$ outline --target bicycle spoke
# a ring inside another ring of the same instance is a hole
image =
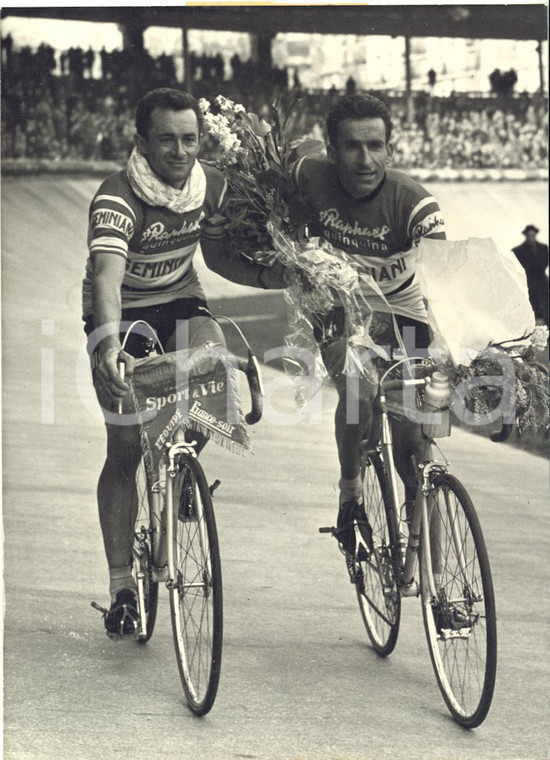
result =
[[[134,577],[138,586],[138,573],[142,574],[143,594],[144,607],[139,609],[142,620],[142,632],[138,637],[138,641],[145,644],[151,637],[155,626],[158,600],[158,583],[153,581],[152,577],[153,551],[151,536],[152,502],[152,490],[148,483],[144,464],[141,460],[136,473],[135,483],[136,487],[136,516],[134,526],[133,567]]]
[[[366,511],[372,531],[373,553],[369,559],[358,563],[357,568],[357,593],[360,609],[367,632],[373,646],[378,653],[384,656],[392,652],[397,639],[400,616],[400,597],[397,585],[397,531],[382,464],[378,454],[372,451],[368,456],[363,467],[363,492]]]
[[[460,723],[472,727],[480,723],[487,714],[492,696],[496,666],[496,627],[493,594],[487,555],[480,528],[472,504],[462,486],[452,476],[445,475],[439,477],[429,499],[429,552],[422,550],[422,585],[425,622],[434,667],[442,693],[451,711]],[[426,567],[430,553],[431,570]],[[436,595],[427,592],[430,586]]]
[[[209,710],[213,703],[217,687],[221,658],[221,576],[213,512],[210,497],[200,465],[194,459],[181,466],[174,488],[175,521],[174,548],[176,571],[175,584],[171,592],[172,616],[178,661],[182,682],[191,709],[198,714],[203,714]]]

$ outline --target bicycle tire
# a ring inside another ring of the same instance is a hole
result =
[[[172,627],[179,674],[190,710],[197,715],[204,715],[212,708],[217,692],[221,668],[223,621],[222,576],[216,525],[211,495],[200,463],[189,455],[182,455],[174,482],[173,516],[174,526],[173,548],[176,576],[170,592]]]
[[[395,648],[399,631],[401,607],[401,598],[398,584],[399,572],[398,528],[385,470],[380,454],[376,451],[369,451],[363,456],[362,467],[363,493],[366,513],[372,529],[373,553],[368,560],[358,562],[358,578],[356,589],[359,606],[363,621],[372,646],[379,655],[388,656]]]
[[[137,584],[137,572],[143,573],[144,593],[144,609],[141,616],[145,615],[145,633],[140,634],[137,639],[141,643],[146,643],[152,636],[156,621],[158,602],[158,582],[153,581],[152,569],[154,561],[151,526],[152,512],[152,501],[153,497],[147,477],[143,460],[141,460],[136,472],[137,511],[135,523],[133,551],[133,574]]]
[[[482,723],[490,709],[495,683],[497,659],[497,635],[495,601],[489,561],[481,527],[472,502],[463,485],[452,475],[445,473],[434,476],[432,490],[428,496],[429,552],[421,540],[420,551],[420,580],[424,625],[432,663],[440,691],[450,712],[457,722],[467,728],[474,728]],[[436,576],[437,598],[431,594],[429,587],[428,562]]]

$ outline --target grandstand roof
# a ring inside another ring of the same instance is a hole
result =
[[[123,7],[40,7],[2,8],[1,15],[116,23],[143,29],[149,26],[162,26],[212,30],[275,34],[279,32],[311,32],[335,34],[450,37],[494,39],[540,40],[547,39],[547,7],[545,3],[529,4],[520,3],[513,5],[386,5],[334,5],[234,6],[214,5],[176,8],[172,7],[131,6]]]

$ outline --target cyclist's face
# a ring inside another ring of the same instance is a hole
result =
[[[386,141],[386,130],[384,122],[380,117],[375,118],[345,119],[338,124],[336,145],[330,145],[328,152],[335,165],[341,183],[348,193],[356,199],[370,194],[377,188],[384,176],[386,166],[391,159],[393,152],[393,144]]]
[[[141,153],[145,155],[151,167],[162,180],[173,187],[179,189],[183,188],[197,157],[200,146],[200,137],[197,117],[193,109],[188,109],[177,111],[158,107],[152,110],[147,138],[136,135],[136,144]]]

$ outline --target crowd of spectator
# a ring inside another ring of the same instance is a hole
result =
[[[417,110],[417,119],[411,125],[406,119],[402,109],[396,121],[394,140],[396,147],[396,162],[402,166],[434,169],[441,168],[484,168],[507,169],[518,168],[527,170],[547,167],[548,151],[547,135],[548,115],[546,101],[542,98],[521,96],[504,102],[469,99],[430,99],[429,104]]]
[[[154,58],[145,51],[96,51],[71,48],[57,57],[52,47],[43,44],[35,52],[26,47],[14,52],[10,38],[3,38],[2,46],[2,156],[16,158],[124,160],[132,146],[134,105],[145,91],[156,86],[183,86],[177,80],[173,57],[164,55]],[[445,98],[434,98],[427,92],[415,93],[413,111],[402,92],[379,93],[391,108],[394,120],[395,166],[406,168],[511,168],[534,169],[547,167],[547,105],[545,99],[537,95],[497,93],[474,97],[462,94]],[[326,91],[303,90],[297,76],[290,77],[286,69],[264,69],[235,55],[227,62],[220,56],[190,54],[190,67],[193,95],[210,99],[220,93],[269,118],[269,107],[276,95],[288,90],[299,100],[293,127],[296,136],[312,136],[324,140],[324,117],[334,98],[341,94],[336,88]]]

